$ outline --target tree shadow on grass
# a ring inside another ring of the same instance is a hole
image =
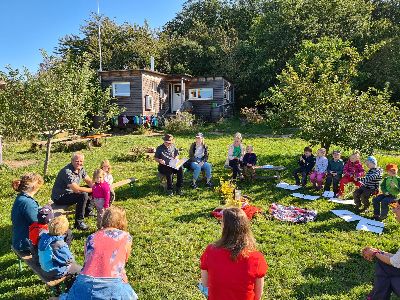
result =
[[[345,293],[357,286],[363,284],[368,283],[373,281],[373,264],[366,261],[358,254],[350,254],[349,259],[343,262],[337,263],[331,266],[318,266],[306,268],[302,273],[306,280],[306,282],[301,284],[294,289],[294,299],[308,299],[311,297],[318,298],[318,296],[336,296],[340,294]]]
[[[10,252],[11,252],[12,234],[12,225],[2,225],[4,226],[0,227],[0,235],[2,242],[2,243],[0,246],[0,256],[2,256]]]
[[[211,208],[204,208],[204,209],[199,211],[184,215],[179,216],[174,218],[175,221],[185,223],[190,223],[200,218],[212,218],[212,217],[210,213],[213,209]]]

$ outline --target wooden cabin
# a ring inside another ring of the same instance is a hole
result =
[[[188,75],[182,75],[166,74],[155,71],[140,69],[135,70],[99,71],[103,87],[112,87],[112,96],[116,98],[119,105],[127,109],[123,114],[129,118],[138,115],[148,115],[165,116],[174,114],[178,111],[189,111],[204,120],[209,121],[216,121],[223,117],[228,117],[233,114],[234,96],[234,88],[231,82],[223,77],[195,77]]]

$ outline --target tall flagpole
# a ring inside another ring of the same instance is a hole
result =
[[[99,4],[99,0],[97,0],[97,4],[98,8],[97,12],[98,16],[98,38],[99,50],[100,66],[99,71],[102,71],[102,58],[101,41],[101,20]]]

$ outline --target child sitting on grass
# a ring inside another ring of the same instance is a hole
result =
[[[108,183],[110,187],[110,205],[112,204],[115,199],[115,193],[112,187],[113,181],[114,181],[113,177],[111,173],[111,166],[109,160],[106,159],[101,162],[100,169],[102,169],[104,172],[104,181]]]
[[[359,183],[362,185],[358,189],[353,192],[354,202],[356,206],[356,210],[360,212],[364,212],[368,209],[370,204],[369,201],[370,196],[378,192],[379,190],[380,181],[382,180],[382,169],[378,168],[377,161],[374,156],[369,156],[366,161],[366,164],[369,169],[365,176],[365,177],[359,179]],[[363,208],[360,207],[363,203]]]
[[[396,202],[396,198],[397,198],[400,192],[400,177],[397,176],[398,168],[396,164],[387,164],[386,169],[388,175],[381,184],[381,189],[382,193],[373,199],[374,214],[373,218],[378,221],[381,221],[387,218],[388,213],[390,204]]]
[[[314,188],[318,190],[322,189],[324,179],[326,175],[328,164],[328,160],[326,157],[326,148],[322,148],[318,150],[314,170],[311,174],[310,176],[310,180],[312,183]]]
[[[92,187],[92,195],[95,205],[97,212],[97,228],[100,229],[101,227],[101,223],[104,212],[110,205],[110,185],[104,181],[104,172],[101,168],[94,171],[93,177],[94,183]]]
[[[302,177],[301,182],[301,183],[303,187],[306,185],[307,181],[307,177],[314,167],[315,163],[315,157],[312,153],[312,149],[309,147],[305,147],[304,150],[304,154],[299,158],[298,163],[299,167],[297,168],[293,171],[293,175],[295,179],[296,185],[300,185],[300,179],[298,175],[300,173]]]
[[[254,179],[255,175],[255,168],[257,161],[257,156],[254,152],[253,154],[253,146],[250,145],[246,147],[246,153],[243,158],[244,174],[245,179],[252,180]]]
[[[333,159],[329,160],[327,170],[327,175],[324,190],[326,191],[330,191],[330,187],[332,183],[333,185],[333,189],[334,195],[336,198],[339,191],[339,183],[342,176],[344,166],[344,162],[341,158],[341,153],[339,150],[335,150],[332,155]]]
[[[66,216],[59,216],[50,221],[48,225],[49,233],[43,233],[40,238],[38,248],[39,262],[42,269],[47,273],[48,277],[56,279],[69,275],[77,275],[80,271],[81,267],[77,265],[71,252],[67,244],[64,240],[66,234],[69,228],[69,223]]]
[[[362,185],[361,184],[358,180],[358,178],[362,177],[364,174],[364,170],[360,162],[360,153],[356,150],[349,158],[349,159],[345,164],[343,170],[343,174],[344,174],[340,181],[338,196],[339,198],[343,198],[344,191],[345,185],[351,182],[355,184],[358,188]]]

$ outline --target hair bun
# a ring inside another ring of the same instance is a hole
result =
[[[12,187],[15,191],[19,191],[20,183],[21,185],[21,180],[17,179],[13,180],[11,185]]]

